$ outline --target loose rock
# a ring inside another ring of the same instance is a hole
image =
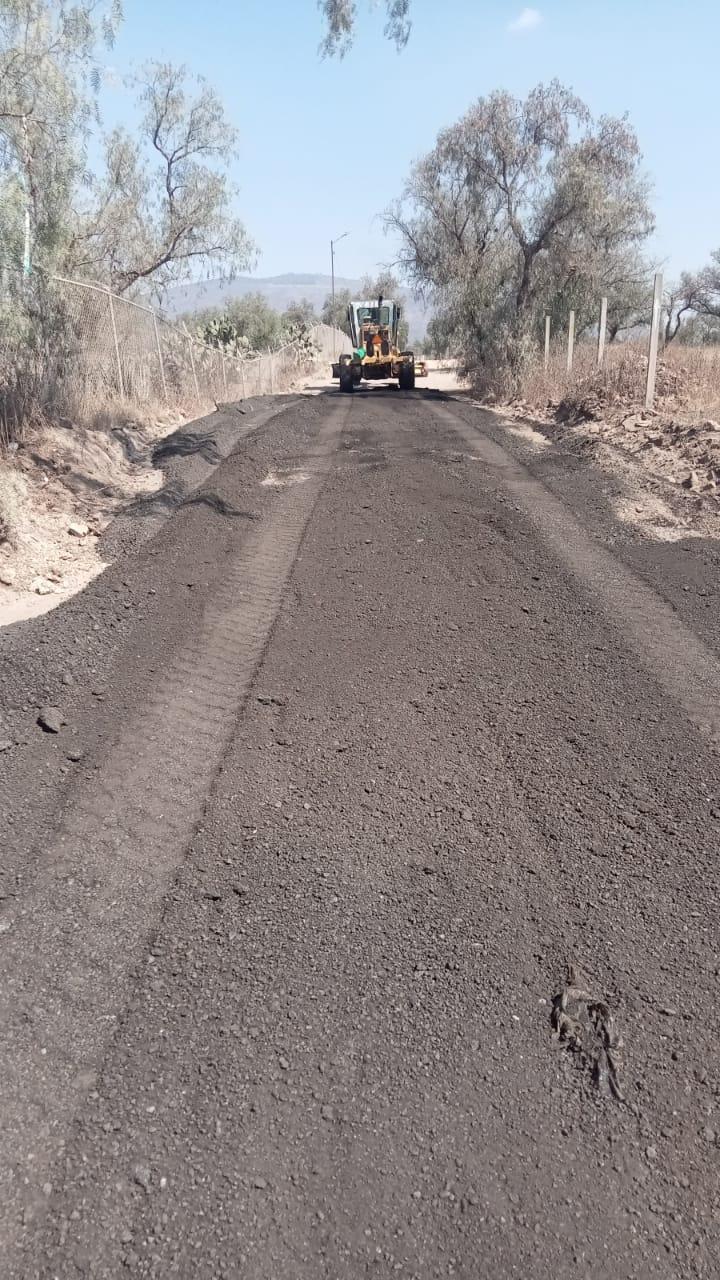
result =
[[[37,723],[47,732],[55,734],[59,733],[64,722],[62,715],[58,708],[51,706],[45,706],[40,711],[37,718]]]
[[[148,1193],[151,1185],[151,1174],[150,1169],[146,1166],[139,1164],[133,1168],[133,1181]]]

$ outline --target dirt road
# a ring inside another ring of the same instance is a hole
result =
[[[346,399],[335,392],[288,405],[244,440],[162,526],[140,527],[115,565],[59,611],[3,633],[0,697],[3,852],[0,882],[0,1236],[3,1279],[140,1276],[192,1280],[336,1280],[340,1277],[669,1278],[720,1275],[720,1107],[717,874],[720,827],[718,544],[702,539],[656,545],[619,526],[593,469],[552,449],[534,456],[499,436],[496,422],[460,398],[376,388]]]

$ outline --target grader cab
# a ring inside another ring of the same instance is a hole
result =
[[[343,355],[333,367],[333,376],[339,379],[340,392],[352,392],[363,380],[397,380],[400,390],[412,390],[415,385],[415,362],[413,351],[398,351],[398,337],[401,309],[397,303],[380,297],[375,301],[353,301],[347,310],[353,348],[352,354]]]

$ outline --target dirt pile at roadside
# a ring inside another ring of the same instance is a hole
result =
[[[94,428],[48,424],[32,432],[25,441],[12,447],[7,457],[0,461],[0,608],[10,606],[19,593],[31,592],[40,602],[74,592],[105,566],[97,541],[118,511],[137,496],[154,492],[162,486],[163,474],[153,461],[154,445],[171,430],[177,419],[166,414],[147,424],[128,418],[103,423]]]
[[[593,461],[605,471],[618,477],[637,494],[638,509],[661,500],[668,513],[673,512],[671,523],[715,537],[720,536],[720,421],[707,417],[687,421],[681,413],[673,413],[660,406],[656,412],[633,411],[628,404],[608,406],[589,392],[582,396],[574,395],[548,405],[541,412],[522,400],[502,407],[503,416],[513,422],[533,423],[549,443],[557,443],[570,452]]]
[[[576,438],[601,441],[624,451],[640,460],[649,471],[694,495],[702,495],[713,500],[710,505],[720,511],[720,502],[716,495],[720,481],[720,423],[710,419],[695,424],[687,424],[659,413],[635,413],[609,419],[576,421],[563,424]]]

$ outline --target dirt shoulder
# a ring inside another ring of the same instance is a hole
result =
[[[204,417],[190,419],[170,414],[145,422],[131,417],[98,422],[95,427],[49,424],[35,430],[0,465],[0,627],[46,612],[80,591],[119,556],[134,551],[201,484],[244,437],[297,400],[297,394],[258,397],[220,407]]]
[[[615,507],[618,520],[638,527],[650,536],[669,541],[688,536],[720,537],[720,422],[706,417],[687,422],[664,409],[653,413],[633,412],[626,408],[607,413],[603,405],[591,399],[575,404],[561,402],[544,413],[535,411],[522,402],[501,406],[497,412],[509,431],[528,444],[542,447],[548,443],[561,447],[564,453],[588,460],[611,478],[616,476],[628,491],[628,498]]]

